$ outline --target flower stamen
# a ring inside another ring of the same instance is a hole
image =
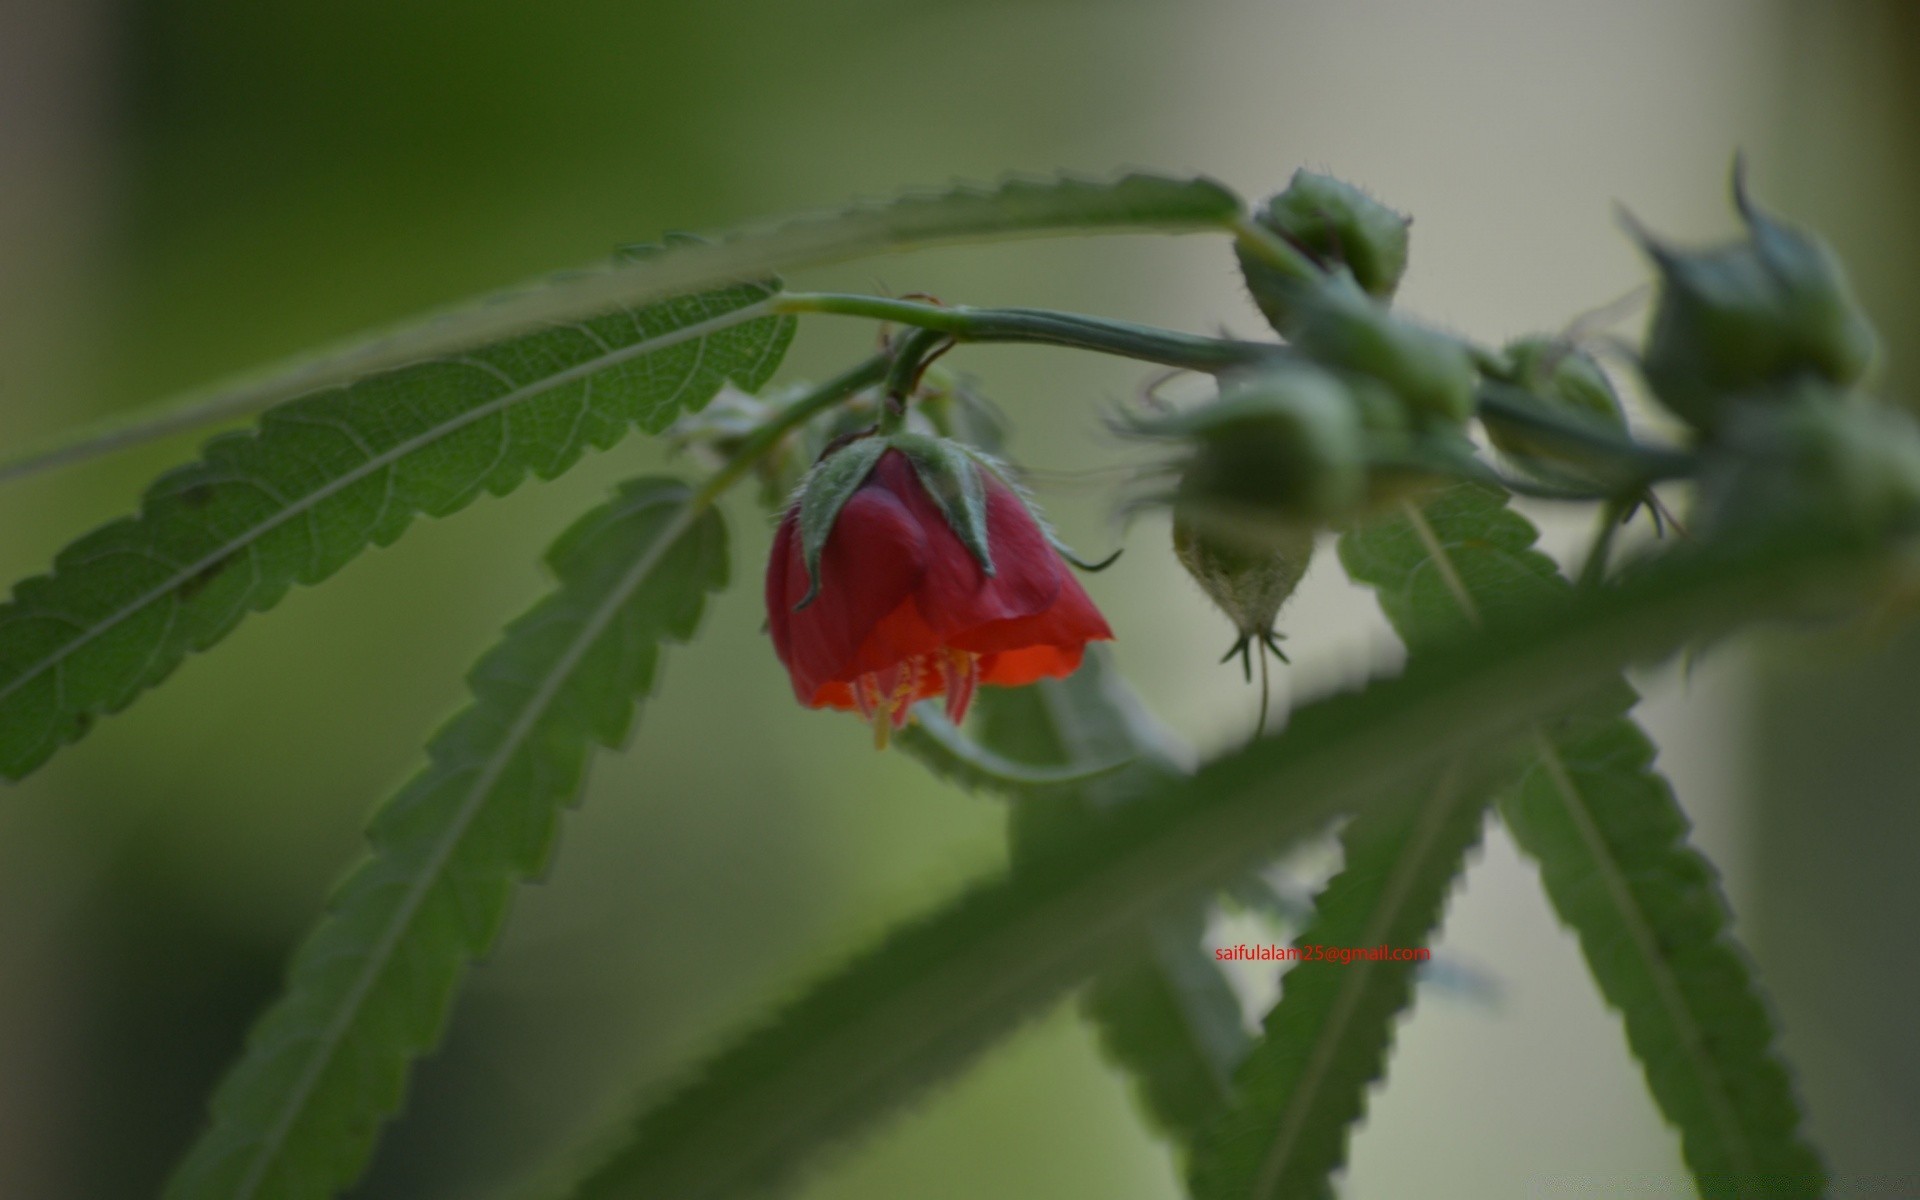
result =
[[[978,654],[949,647],[943,651],[939,663],[946,700],[945,708],[948,719],[956,726],[962,723],[969,708],[979,681],[979,666],[980,658]]]

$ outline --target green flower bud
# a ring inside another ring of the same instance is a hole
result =
[[[1282,637],[1274,628],[1278,614],[1306,572],[1316,546],[1312,527],[1282,525],[1271,531],[1263,549],[1249,550],[1238,539],[1213,537],[1206,522],[1195,522],[1176,504],[1172,534],[1177,559],[1234,626],[1238,636],[1226,658],[1240,655],[1250,678],[1252,653],[1270,651],[1286,661],[1276,642]]]
[[[1349,390],[1337,376],[1305,364],[1289,364],[1224,379],[1220,398],[1186,412],[1131,424],[1132,433],[1183,440],[1191,450],[1182,464],[1174,502],[1177,518],[1244,554],[1262,556],[1287,529],[1320,525],[1349,515],[1363,502],[1366,486],[1366,446],[1361,414]]]
[[[1452,423],[1463,423],[1474,411],[1473,390],[1477,375],[1469,352],[1458,340],[1398,318],[1347,279],[1335,277],[1324,286],[1298,296],[1297,323],[1288,336],[1291,344],[1320,363],[1372,377],[1392,391],[1416,419],[1433,418]]]
[[[1410,218],[1385,206],[1352,185],[1325,175],[1298,169],[1285,190],[1270,199],[1264,209],[1254,215],[1253,221],[1292,244],[1332,275],[1343,267],[1366,294],[1385,302],[1393,296],[1407,266]],[[1273,327],[1284,335],[1291,336],[1302,284],[1241,250],[1237,251],[1247,287]]]
[[[1621,401],[1604,371],[1592,355],[1559,337],[1535,335],[1514,340],[1502,351],[1508,365],[1502,380],[1522,392],[1534,404],[1609,434],[1626,434],[1627,424]],[[1489,416],[1483,421],[1491,442],[1521,470],[1550,482],[1600,482],[1577,448],[1518,423]]]
[[[1646,340],[1643,369],[1651,389],[1669,409],[1703,433],[1713,434],[1731,398],[1745,394],[1787,397],[1794,389],[1771,387],[1803,377],[1844,385],[1859,381],[1874,360],[1878,339],[1851,292],[1840,264],[1820,239],[1763,213],[1750,201],[1736,167],[1734,198],[1750,233],[1745,241],[1688,253],[1663,245],[1642,231],[1634,231],[1661,273],[1661,289]]]
[[[1741,399],[1728,406],[1714,450],[1706,458],[1693,523],[1704,538],[1731,536],[1740,529],[1770,529],[1779,525],[1816,525],[1826,533],[1878,542],[1891,530],[1912,530],[1920,521],[1920,426],[1907,412],[1841,392],[1828,385],[1803,381],[1790,386],[1793,394]]]

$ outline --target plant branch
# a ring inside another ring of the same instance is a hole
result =
[[[817,293],[785,293],[773,301],[773,311],[784,314],[830,314],[889,321],[946,334],[957,341],[1044,344],[1108,354],[1211,374],[1290,353],[1278,344],[1196,336],[1129,322],[1042,309],[949,306],[857,294]]]

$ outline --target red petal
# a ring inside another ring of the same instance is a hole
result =
[[[1021,649],[986,655],[982,659],[981,682],[1010,687],[1027,685],[1042,678],[1064,677],[1073,673],[1081,665],[1085,646],[1059,647],[1048,645],[1036,645]]]
[[[957,648],[982,653],[1012,651],[1034,646],[1079,647],[1092,640],[1111,640],[1113,635],[1107,623],[1079,583],[1063,565],[1061,572],[1062,581],[1057,601],[1043,612],[1013,620],[986,625],[952,638],[950,643]]]
[[[778,659],[784,666],[791,663],[790,615],[792,607],[799,597],[788,593],[787,585],[789,557],[795,553],[798,506],[790,507],[781,521],[774,537],[764,584],[769,629]]]
[[[785,618],[788,647],[783,659],[792,675],[796,693],[803,702],[812,702],[824,683],[849,681],[875,666],[862,664],[862,648],[881,623],[908,601],[925,573],[929,551],[923,530],[899,499],[883,488],[865,485],[847,500],[825,545],[820,566],[821,590],[809,607],[794,613],[790,605],[806,594],[807,578],[797,535],[786,538],[784,589],[768,584],[770,602],[777,590],[789,609]]]
[[[871,672],[882,672],[909,658],[940,653],[944,648],[945,642],[923,617],[913,599],[908,599],[874,626],[847,667],[848,678]]]
[[[1111,639],[1111,630],[1018,496],[1001,479],[986,474],[988,535],[997,574],[987,577],[926,491],[904,454],[889,451],[843,509],[823,551],[820,594],[807,609],[793,613],[791,606],[808,589],[794,513],[788,513],[776,534],[766,585],[770,631],[800,700],[814,707],[857,708],[854,681],[867,674],[883,674],[920,655],[941,663],[949,647],[980,654],[978,681],[1010,687],[1069,674],[1079,666],[1086,641]],[[945,669],[926,669],[918,677],[913,700],[939,695],[955,681]],[[963,715],[972,688],[948,699]]]
[[[870,484],[894,490],[925,529],[929,550],[928,569],[916,593],[922,615],[935,630],[948,637],[990,622],[1010,620],[1043,611],[1056,601],[1063,572],[1061,561],[1019,497],[992,473],[983,473],[986,487],[988,543],[996,574],[988,576],[952,528],[903,455],[888,452],[877,465]]]

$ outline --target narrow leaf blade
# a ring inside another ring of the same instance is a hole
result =
[[[1092,980],[1083,1001],[1107,1057],[1130,1075],[1147,1118],[1170,1136],[1183,1155],[1232,1099],[1232,1075],[1248,1045],[1238,997],[1202,941],[1212,897],[1205,895],[1148,919]],[[1177,765],[1188,756],[1169,732],[1152,719],[1117,670],[1106,648],[1096,648],[1075,675],[1022,689],[986,692],[981,701],[983,740],[1063,765],[1097,760],[1102,755],[1127,754],[1137,765],[1133,770],[1067,794],[1026,800],[1015,807],[1010,824],[1010,849],[1016,872],[1055,849],[1086,839],[1112,812],[1148,790],[1188,774]]]
[[[1530,733],[1530,764],[1518,786],[1500,798],[1501,812],[1520,847],[1538,862],[1547,891],[1561,919],[1577,934],[1601,994],[1622,1015],[1630,1048],[1641,1063],[1654,1099],[1681,1136],[1684,1157],[1704,1196],[1817,1195],[1824,1189],[1824,1168],[1799,1129],[1802,1120],[1787,1071],[1772,1049],[1776,1036],[1751,963],[1736,942],[1713,868],[1686,841],[1688,824],[1667,781],[1652,768],[1653,746],[1628,714],[1639,697],[1618,677],[1574,714]],[[1571,592],[1550,561],[1530,548],[1535,531],[1492,490],[1467,483],[1442,494],[1419,515],[1342,539],[1341,558],[1358,580],[1378,587],[1382,606],[1417,655],[1419,646],[1471,627],[1501,628],[1514,608]]]
[[[1396,1023],[1413,1002],[1421,961],[1389,958],[1323,959],[1297,962],[1282,976],[1282,997],[1263,1022],[1263,1032],[1236,1076],[1240,1101],[1205,1138],[1192,1171],[1193,1194],[1202,1200],[1313,1196],[1328,1193],[1330,1175],[1345,1164],[1350,1131],[1365,1115],[1368,1089],[1384,1075]],[[1486,795],[1463,788],[1455,770],[1443,768],[1437,780],[1414,799],[1376,805],[1355,817],[1342,831],[1343,867],[1317,898],[1313,917],[1295,941],[1298,946],[1401,950],[1428,946],[1440,923],[1447,897],[1480,833],[1488,806]]]
[[[1801,1132],[1802,1118],[1790,1075],[1774,1051],[1775,1031],[1751,961],[1735,940],[1715,869],[1687,842],[1688,824],[1666,780],[1652,769],[1654,747],[1626,715],[1603,709],[1571,719],[1538,737],[1536,765],[1501,802],[1501,812],[1520,847],[1539,863],[1544,885],[1562,921],[1577,933],[1591,970],[1607,1002],[1622,1013],[1629,1043],[1663,1112],[1680,1133],[1685,1159],[1703,1198],[1806,1197],[1826,1194],[1825,1166]]]
[[[1616,677],[1624,663],[1665,656],[1687,641],[1767,614],[1854,611],[1891,585],[1889,564],[1833,538],[1786,539],[1725,556],[1677,554],[1605,593],[1550,607],[1501,631],[1425,657],[1397,679],[1297,709],[1289,729],[1130,802],[1085,840],[1049,849],[1043,860],[1006,878],[978,885],[938,912],[906,924],[708,1062],[695,1080],[640,1116],[570,1194],[582,1197],[718,1197],[763,1190],[790,1179],[828,1148],[961,1067],[976,1053],[1123,952],[1142,922],[1224,885],[1323,827],[1331,817],[1397,793],[1442,764],[1521,736],[1541,715],[1565,709]],[[1461,786],[1487,788],[1492,780],[1465,779]]]
[[[549,557],[562,586],[513,625],[470,674],[474,703],[437,733],[429,747],[430,764],[381,809],[370,828],[372,855],[336,891],[327,914],[293,958],[287,992],[257,1021],[242,1057],[214,1096],[212,1125],[193,1148],[167,1190],[168,1200],[298,1200],[331,1196],[355,1180],[366,1162],[380,1123],[397,1108],[411,1061],[438,1041],[459,977],[495,941],[515,884],[543,869],[562,809],[578,795],[592,748],[625,739],[639,698],[653,687],[661,643],[690,638],[709,594],[726,583],[725,531],[712,510],[695,515],[686,487],[670,481],[646,480],[626,486],[614,502],[588,515],[563,537]]]
[[[685,239],[658,253],[622,259],[611,267],[571,272],[500,293],[197,393],[168,400],[0,457],[0,484],[183,430],[250,414],[303,392],[503,338],[546,323],[579,319],[622,305],[629,306],[786,270],[949,243],[1040,236],[1146,231],[1170,233],[1223,229],[1239,211],[1239,199],[1212,179],[1132,173],[1112,180],[1012,178],[994,187],[958,185],[724,234],[709,245]]]
[[[1190,1174],[1195,1196],[1210,1199],[1328,1195],[1333,1173],[1345,1165],[1351,1132],[1365,1116],[1369,1089],[1384,1076],[1396,1024],[1413,1003],[1419,962],[1387,960],[1301,961],[1282,975],[1282,993],[1238,1075],[1239,1104],[1207,1134]],[[1496,492],[1476,489],[1444,492],[1429,502],[1431,517],[1385,521],[1343,536],[1339,552],[1353,579],[1379,588],[1382,606],[1414,651],[1474,633],[1484,610],[1558,599],[1542,582],[1554,574],[1554,564],[1531,549],[1535,532]],[[1426,947],[1440,924],[1446,896],[1478,837],[1492,795],[1463,789],[1457,770],[1448,766],[1407,796],[1357,815],[1342,832],[1343,868],[1315,900],[1314,912],[1295,944],[1328,947]],[[1445,530],[1452,543],[1430,537],[1434,525]]]
[[[729,288],[549,329],[455,358],[430,362],[294,401],[267,415],[256,432],[225,435],[209,443],[200,462],[165,475],[147,492],[140,515],[111,523],[62,551],[51,574],[23,582],[0,610],[0,776],[19,779],[87,730],[97,717],[120,710],[172,672],[189,653],[206,650],[227,635],[247,613],[271,609],[294,584],[318,584],[371,545],[391,545],[418,515],[445,516],[485,493],[506,494],[531,474],[553,479],[591,447],[608,448],[634,426],[657,432],[682,412],[703,406],[726,381],[756,389],[772,374],[792,334],[792,319],[763,316],[768,285]]]

